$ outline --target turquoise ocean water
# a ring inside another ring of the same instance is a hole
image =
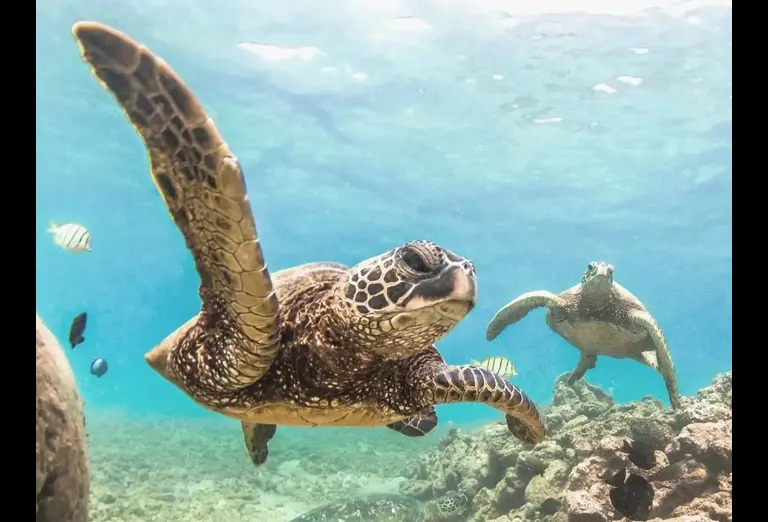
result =
[[[78,19],[104,22],[132,35],[166,60],[198,95],[241,162],[267,261],[272,271],[311,261],[332,260],[351,265],[412,239],[431,239],[473,260],[478,270],[479,306],[437,346],[450,363],[493,355],[509,356],[518,367],[515,382],[542,406],[550,399],[554,378],[575,366],[579,353],[547,328],[540,309],[490,343],[484,341],[485,326],[499,307],[526,290],[545,289],[558,292],[578,282],[589,260],[604,260],[616,265],[615,279],[638,296],[660,323],[668,339],[683,394],[692,394],[732,365],[732,14],[730,2],[667,2],[660,6],[630,1],[612,9],[600,1],[564,9],[558,2],[362,1],[308,2],[138,0],[132,3],[38,0],[36,27],[36,304],[38,312],[63,342],[72,318],[83,310],[90,314],[85,344],[68,353],[90,413],[117,411],[140,418],[190,419],[212,417],[146,366],[142,355],[199,310],[197,278],[191,258],[150,179],[143,145],[108,93],[93,78],[79,56],[70,28]],[[638,363],[602,357],[586,377],[626,402],[650,394],[668,403],[661,376]],[[93,253],[80,255],[59,249],[45,229],[49,222],[80,222],[92,232]],[[441,422],[472,424],[500,419],[498,412],[478,404],[440,407]],[[92,358],[107,358],[110,372],[99,380],[87,373]],[[313,430],[291,430],[289,437],[317,437]]]

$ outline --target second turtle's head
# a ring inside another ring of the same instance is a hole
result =
[[[610,290],[613,284],[614,267],[610,264],[598,261],[592,261],[589,264],[582,278],[581,284],[584,291],[591,294],[607,294]]]
[[[436,505],[439,516],[449,518],[458,516],[469,507],[469,500],[466,494],[460,491],[449,491],[436,500]]]
[[[356,341],[393,356],[404,355],[431,345],[453,328],[474,306],[477,296],[477,285],[474,266],[471,261],[428,241],[412,241],[383,254],[364,261],[353,267],[337,289],[343,308],[342,317]]]

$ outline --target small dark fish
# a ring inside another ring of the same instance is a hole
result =
[[[626,468],[623,468],[614,474],[611,473],[610,470],[606,471],[600,478],[604,480],[608,484],[614,487],[623,487],[626,480]]]
[[[641,469],[648,470],[654,468],[656,465],[656,457],[653,448],[648,444],[642,442],[626,439],[623,442],[622,452],[626,453],[630,461]]]
[[[91,364],[90,373],[96,377],[100,377],[107,373],[108,369],[108,365],[106,360],[102,358],[95,358]]]
[[[69,340],[72,350],[78,345],[84,342],[85,339],[83,335],[86,329],[87,317],[87,312],[80,313],[73,320],[70,327],[69,336]]]
[[[693,459],[689,459],[669,465],[652,474],[649,478],[649,481],[666,481],[678,479],[687,471],[688,463]]]
[[[562,505],[560,501],[556,498],[550,497],[545,500],[540,504],[539,511],[542,516],[552,515],[559,511]]]
[[[644,478],[635,474],[630,474],[623,486],[612,488],[610,492],[610,499],[613,506],[619,513],[631,520],[642,521],[648,520],[650,516],[650,512],[655,494],[652,485]]]

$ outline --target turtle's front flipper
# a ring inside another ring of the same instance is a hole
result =
[[[572,372],[567,381],[567,385],[572,385],[578,380],[582,378],[589,369],[593,369],[596,365],[597,355],[586,355],[582,353],[579,361],[576,368]]]
[[[277,426],[272,424],[255,424],[242,422],[242,427],[246,446],[250,458],[255,466],[261,466],[266,462],[268,455],[268,442],[273,438],[276,433]]]
[[[498,311],[488,325],[486,332],[486,340],[491,341],[494,339],[509,325],[518,322],[534,309],[544,306],[549,308],[553,307],[562,306],[562,300],[559,296],[547,291],[535,291],[525,293],[514,299]]]
[[[630,316],[630,321],[633,326],[640,327],[647,331],[656,348],[656,355],[658,370],[664,379],[671,405],[673,409],[679,409],[681,406],[681,400],[677,385],[676,373],[668,346],[666,340],[660,327],[656,321],[648,313],[640,311],[634,311]]]
[[[424,436],[433,430],[437,425],[438,421],[438,417],[433,406],[430,406],[419,413],[410,416],[400,421],[385,426],[408,437],[420,437]]]
[[[433,404],[467,402],[475,402],[484,403],[505,413],[508,429],[524,443],[533,444],[543,441],[545,434],[545,425],[536,407],[523,391],[499,376],[483,368],[471,366],[443,366],[431,375],[427,376],[428,382],[419,384],[426,388],[425,399]]]
[[[199,291],[203,304],[199,319],[177,337],[183,349],[173,351],[169,370],[187,392],[204,402],[223,391],[232,391],[253,383],[264,375],[276,356],[279,340],[278,302],[262,253],[240,165],[196,96],[176,73],[149,49],[113,28],[93,22],[79,22],[72,28],[82,56],[100,82],[115,98],[142,139],[148,151],[151,175],[194,259],[201,282]]]

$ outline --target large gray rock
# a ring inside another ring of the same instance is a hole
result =
[[[83,407],[73,373],[65,354],[53,335],[36,314],[36,522],[88,522],[90,481]]]

